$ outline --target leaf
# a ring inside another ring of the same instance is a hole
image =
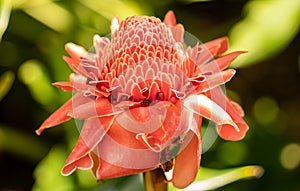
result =
[[[54,146],[50,151],[46,157],[39,163],[34,172],[34,176],[36,180],[34,185],[32,189],[32,191],[66,191],[75,190],[75,184],[71,176],[67,177],[63,177],[60,173],[66,157],[66,153],[64,149],[62,147],[58,146]]]
[[[2,37],[7,28],[9,21],[11,10],[11,1],[9,0],[0,0],[0,43],[2,39]]]
[[[234,168],[228,169],[220,170],[201,167],[199,171],[198,172],[195,183],[194,183],[182,190],[184,191],[201,191],[212,190],[223,186],[242,179],[247,178],[258,178],[262,176],[263,174],[263,168],[259,166],[245,166],[243,167]],[[176,188],[171,185],[169,185],[169,190],[172,191],[177,191],[181,190]]]
[[[40,0],[38,1],[27,1],[18,8],[20,8],[29,15],[43,24],[52,29],[59,32],[65,32],[69,30],[73,20],[73,15],[67,10],[58,4],[50,0]]]
[[[237,50],[245,50],[249,53],[240,56],[232,65],[234,67],[241,67],[257,63],[280,52],[285,49],[298,32],[300,27],[300,1],[296,0],[277,0],[269,1],[253,0],[246,4],[245,9],[246,17],[235,25],[229,32],[229,37],[232,49]]]
[[[13,72],[12,71],[8,71],[4,73],[0,76],[0,101],[2,100],[11,88],[14,81],[15,76]]]
[[[89,0],[80,0],[81,3],[87,7],[103,16],[110,21],[114,16],[118,16],[121,20],[129,16],[142,14],[144,11],[140,8],[138,4],[133,1],[128,2],[126,3],[122,1],[118,0],[103,0],[99,1]]]
[[[28,88],[29,89],[32,96],[36,101],[42,104],[46,107],[50,109],[52,109],[53,105],[57,99],[56,98],[55,89],[51,84],[50,80],[48,76],[44,71],[45,70],[42,63],[38,60],[34,59],[30,59],[32,60],[28,60],[22,64],[19,68],[18,72],[18,76],[21,82],[23,82]]]

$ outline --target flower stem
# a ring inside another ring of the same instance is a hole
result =
[[[151,171],[145,172],[143,174],[145,189],[145,191],[167,191],[168,189],[168,184],[165,178],[165,176],[163,171],[161,168],[157,168],[157,169]]]

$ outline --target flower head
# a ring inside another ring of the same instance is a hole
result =
[[[71,57],[63,57],[75,73],[70,75],[70,82],[57,82],[53,85],[66,91],[75,92],[73,97],[49,117],[36,132],[40,135],[43,130],[64,122],[72,118],[84,120],[78,141],[62,169],[62,175],[68,175],[78,169],[91,169],[98,180],[127,175],[162,168],[166,171],[173,169],[173,176],[171,180],[176,187],[183,188],[193,182],[200,164],[201,148],[201,136],[200,132],[202,117],[213,121],[220,136],[228,140],[241,140],[249,128],[242,118],[244,112],[239,105],[227,98],[220,86],[230,80],[236,72],[232,69],[226,69],[229,65],[241,52],[235,52],[223,55],[228,48],[228,38],[222,38],[203,44],[198,43],[190,47],[184,40],[184,29],[181,24],[177,24],[174,14],[171,10],[166,15],[163,23],[156,17],[140,16],[132,16],[120,22],[116,17],[112,20],[110,37],[94,36],[94,52],[89,52],[80,46],[70,43],[66,44],[66,50]]]

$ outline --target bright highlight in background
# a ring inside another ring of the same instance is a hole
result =
[[[48,105],[54,101],[56,96],[54,90],[48,77],[48,76],[43,73],[42,63],[40,63],[40,61],[32,59],[25,62],[21,65],[18,72],[18,76],[20,80],[21,81],[25,84],[26,84],[31,93],[35,100],[44,105]]]
[[[279,112],[279,108],[277,103],[273,98],[269,97],[262,97],[258,99],[257,100],[254,105],[254,115],[257,121],[261,124],[265,125],[269,124],[274,121],[277,117]]]
[[[300,163],[300,144],[296,143],[291,143],[284,147],[281,153],[280,159],[283,167],[289,170],[292,170],[298,167]]]

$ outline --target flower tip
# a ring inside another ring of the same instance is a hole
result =
[[[101,37],[97,34],[96,33],[93,37],[94,46],[98,44],[99,44],[100,40],[101,42]]]
[[[78,170],[76,168],[70,169],[68,169],[68,166],[66,166],[62,168],[61,173],[63,176],[68,176],[72,174],[75,170]]]
[[[166,14],[164,19],[164,23],[167,25],[174,26],[176,25],[176,18],[174,12],[171,10],[169,10]]]
[[[223,123],[223,124],[227,124],[231,126],[235,129],[236,132],[240,132],[241,131],[237,124],[233,121],[231,117],[228,115]]]
[[[65,44],[65,49],[67,52],[72,49],[72,48],[76,46],[74,43],[70,42],[69,42]]]
[[[249,169],[250,167],[249,172],[250,176],[252,175],[253,177],[258,178],[262,177],[264,173],[264,168],[260,166],[250,166]]]
[[[41,126],[40,128],[35,131],[35,133],[39,136],[40,136],[42,132],[43,132],[45,128]]]
[[[80,57],[84,56],[85,54],[86,56],[87,51],[82,47],[78,45],[71,42],[69,42],[65,44],[65,49],[71,57],[71,58],[75,58],[76,60],[80,60]]]
[[[120,24],[119,20],[117,16],[116,16],[112,19],[111,24],[111,33],[113,33],[119,29],[119,24]]]

